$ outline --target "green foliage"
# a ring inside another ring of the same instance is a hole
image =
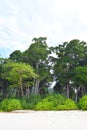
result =
[[[23,54],[20,50],[15,50],[15,51],[11,53],[9,59],[10,59],[16,62],[22,62]]]
[[[41,100],[41,102],[40,102],[35,106],[35,110],[55,110],[58,105],[64,104],[65,100],[65,97],[59,94],[52,94],[54,95],[49,95],[49,96]]]
[[[10,61],[9,61],[3,66],[4,68],[4,73],[2,73],[2,77],[3,77],[9,81],[13,83],[16,83],[21,84],[19,83],[20,81],[20,77],[23,81],[23,79],[29,79],[30,77],[30,79],[35,77],[36,76],[32,67],[31,66],[24,63],[17,63]]]
[[[42,87],[44,88],[48,86],[45,85],[50,84],[48,83],[52,81],[52,77],[50,71],[50,67],[51,69],[49,62],[48,57],[50,53],[49,48],[47,45],[46,40],[48,39],[45,37],[38,37],[40,38],[35,38],[31,41],[33,42],[29,47],[23,54],[25,58],[24,57],[24,62],[29,64],[34,68],[35,72],[38,76],[39,77],[35,79],[37,80],[33,80],[35,81],[34,84],[35,87],[34,86],[35,91],[34,89],[35,94],[41,93]],[[37,89],[37,90],[36,92],[35,86]],[[44,93],[46,92],[44,91],[43,91]]]
[[[54,63],[55,63],[53,67],[54,69],[54,74],[56,79],[60,82],[61,86],[65,87],[68,86],[70,87],[66,87],[68,88],[64,90],[68,90],[66,92],[66,94],[68,98],[71,97],[70,93],[70,89],[74,88],[73,87],[73,85],[74,81],[73,83],[74,73],[74,69],[79,65],[80,61],[83,61],[84,57],[87,55],[86,52],[87,49],[85,48],[87,47],[85,42],[81,42],[77,39],[73,39],[75,40],[71,40],[70,42],[63,42],[65,43],[58,45],[59,46],[55,47],[55,50],[57,57]],[[70,84],[70,81],[72,81],[72,84]],[[76,84],[75,85],[76,87]]]
[[[80,66],[75,68],[74,72],[75,74],[74,79],[75,83],[76,83],[80,85],[86,85],[87,83],[87,65],[85,66]]]
[[[54,102],[50,101],[52,102],[43,101],[39,103],[35,106],[35,110],[54,110]]]
[[[1,101],[0,103],[0,112],[1,110]]]
[[[36,66],[36,64],[41,62],[42,61],[46,60],[48,53],[48,47],[46,43],[46,37],[42,37],[38,38],[35,38],[32,40],[33,42],[30,46],[24,53],[25,57],[26,55],[25,60],[29,63],[33,66],[33,67],[37,69]]]
[[[62,94],[66,94],[68,98],[71,98],[76,96],[77,99],[83,95],[85,93],[87,93],[87,89],[85,89],[87,85],[87,44],[83,41],[80,42],[78,39],[74,39],[69,42],[65,42],[55,47],[51,47],[49,48],[46,42],[47,38],[45,37],[41,37],[37,38],[33,38],[32,43],[26,51],[22,52],[20,50],[16,50],[11,54],[10,55],[8,60],[8,58],[6,59],[0,58],[0,101],[1,101],[6,97],[10,97],[12,98],[13,96],[22,97],[29,96],[29,94],[47,94],[47,90],[50,85],[50,83],[53,79],[57,82],[56,85],[57,90]],[[28,108],[33,109],[34,105],[36,102],[30,100],[24,99],[22,102],[23,106],[27,109]],[[54,108],[60,101],[55,99],[51,99],[51,97],[49,98],[52,100],[52,104]],[[76,95],[74,91],[74,86],[77,90],[80,86],[80,93]],[[50,102],[48,98],[45,104],[48,104],[50,107]],[[59,83],[61,87],[59,87],[57,83]],[[83,88],[84,89],[84,93],[83,90]]]
[[[33,83],[33,78],[36,78],[37,77],[35,73],[34,72],[33,68],[29,65],[24,63],[17,63],[12,61],[8,61],[3,67],[4,67],[4,72],[2,73],[2,77],[9,81],[10,83],[10,88],[12,85],[12,89],[13,87],[17,88],[15,87],[19,88],[18,87],[22,89],[19,89],[20,91],[21,96],[23,97],[24,95],[24,90],[23,92],[24,85],[23,85],[25,82],[26,86],[28,83],[28,86],[25,87],[29,87],[31,83],[32,85]],[[23,81],[27,80],[26,81],[26,82]]]
[[[1,109],[5,111],[19,110],[23,109],[22,108],[20,100],[16,99],[4,99],[1,103]]]
[[[87,110],[87,95],[84,96],[80,99],[78,103],[78,107],[83,110]]]
[[[59,94],[53,94],[55,95],[51,95],[47,97],[40,102],[35,106],[35,110],[77,110],[78,109],[76,104],[73,100],[69,99],[68,99],[65,97]]]
[[[23,109],[27,110],[25,109],[34,109],[35,105],[39,102],[41,101],[42,97],[39,95],[32,95],[28,97],[26,97],[21,99],[21,102]]]
[[[58,105],[57,110],[77,110],[78,109],[76,104],[73,100],[69,99],[66,99],[66,100],[63,105]]]

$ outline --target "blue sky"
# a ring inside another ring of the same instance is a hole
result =
[[[55,46],[63,42],[68,41],[69,41],[76,38],[80,40],[83,40],[87,42],[87,0],[0,0],[0,53],[2,57],[7,57],[15,50],[19,50],[23,51],[27,49],[32,42],[32,39],[35,37],[47,37],[47,42],[49,46]]]

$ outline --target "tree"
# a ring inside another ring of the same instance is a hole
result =
[[[64,42],[63,44],[58,46],[59,47],[55,47],[55,50],[57,57],[54,62],[54,75],[57,82],[59,81],[61,86],[64,86],[62,87],[66,90],[66,94],[69,99],[70,95],[70,91],[74,90],[72,89],[73,87],[73,80],[74,72],[73,74],[75,67],[79,66],[80,62],[84,59],[86,53],[85,52],[87,51],[85,51],[87,47],[85,42],[82,41],[81,43],[78,39],[75,39],[73,40],[68,43],[69,42]]]
[[[9,59],[10,59],[16,62],[22,62],[23,60],[23,53],[19,50],[15,50],[15,51],[11,53]]]
[[[7,93],[7,87],[9,84],[9,82],[5,79],[2,78],[3,68],[4,64],[6,60],[7,59],[0,58],[0,101],[4,99],[6,97]]]
[[[48,56],[50,52],[49,49],[48,45],[47,47],[46,39],[48,38],[44,37],[38,37],[40,38],[35,38],[32,40],[33,42],[27,50],[23,53],[24,57],[24,62],[28,63],[32,66],[33,66],[34,69],[36,73],[39,77],[34,79],[34,83],[33,92],[34,93],[38,94],[40,91],[42,87],[41,85],[41,88],[40,86],[42,82],[43,83],[49,82],[51,76],[50,75],[50,68],[48,60]],[[40,88],[39,90],[39,86]],[[46,82],[43,82],[44,81]]]
[[[78,91],[77,92],[78,96],[82,97],[82,96],[86,94],[87,80],[87,66],[79,66],[75,68],[74,73],[74,84],[78,86],[78,90],[77,88]],[[79,93],[80,93],[80,94],[79,95]]]
[[[36,77],[36,73],[35,75],[33,68],[31,66],[24,63],[17,63],[10,61],[5,64],[4,65],[4,72],[2,73],[2,77],[6,79],[11,83],[11,87],[15,88],[19,88],[19,92],[23,98],[24,94],[23,87],[24,80],[28,80],[28,83],[30,81],[31,82],[33,77],[34,79]]]

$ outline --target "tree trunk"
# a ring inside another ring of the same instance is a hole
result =
[[[20,93],[19,88],[17,88],[16,95],[16,97],[20,97]]]
[[[30,94],[30,91],[28,86],[26,89],[26,96],[27,98]]]
[[[84,96],[85,94],[85,87],[83,86],[81,86],[81,93],[82,95],[80,96]]]
[[[40,80],[38,79],[34,79],[34,83],[32,89],[31,94],[39,94],[39,86]]]
[[[22,79],[21,77],[19,83],[20,81],[20,83],[21,95],[23,98],[24,94],[22,84]]]
[[[38,79],[36,79],[35,84],[35,88],[34,92],[35,94],[39,94],[39,86],[40,80]]]
[[[33,85],[31,90],[31,94],[34,94],[35,84],[35,79],[34,77]]]
[[[66,93],[68,99],[70,95],[69,94],[69,84],[67,84],[66,89]]]
[[[40,81],[37,77],[37,79],[34,79],[34,85],[33,90],[34,88],[34,94],[39,94],[39,85]],[[39,74],[39,60],[36,64],[36,72],[38,76]]]
[[[80,92],[79,96],[81,97],[85,95],[86,91],[84,86],[80,85],[79,88],[79,94]]]

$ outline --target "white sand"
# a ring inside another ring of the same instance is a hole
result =
[[[11,113],[0,113],[0,130],[87,130],[87,112],[85,111],[42,111],[44,112],[40,111],[22,111],[22,113],[15,113],[17,112]]]

